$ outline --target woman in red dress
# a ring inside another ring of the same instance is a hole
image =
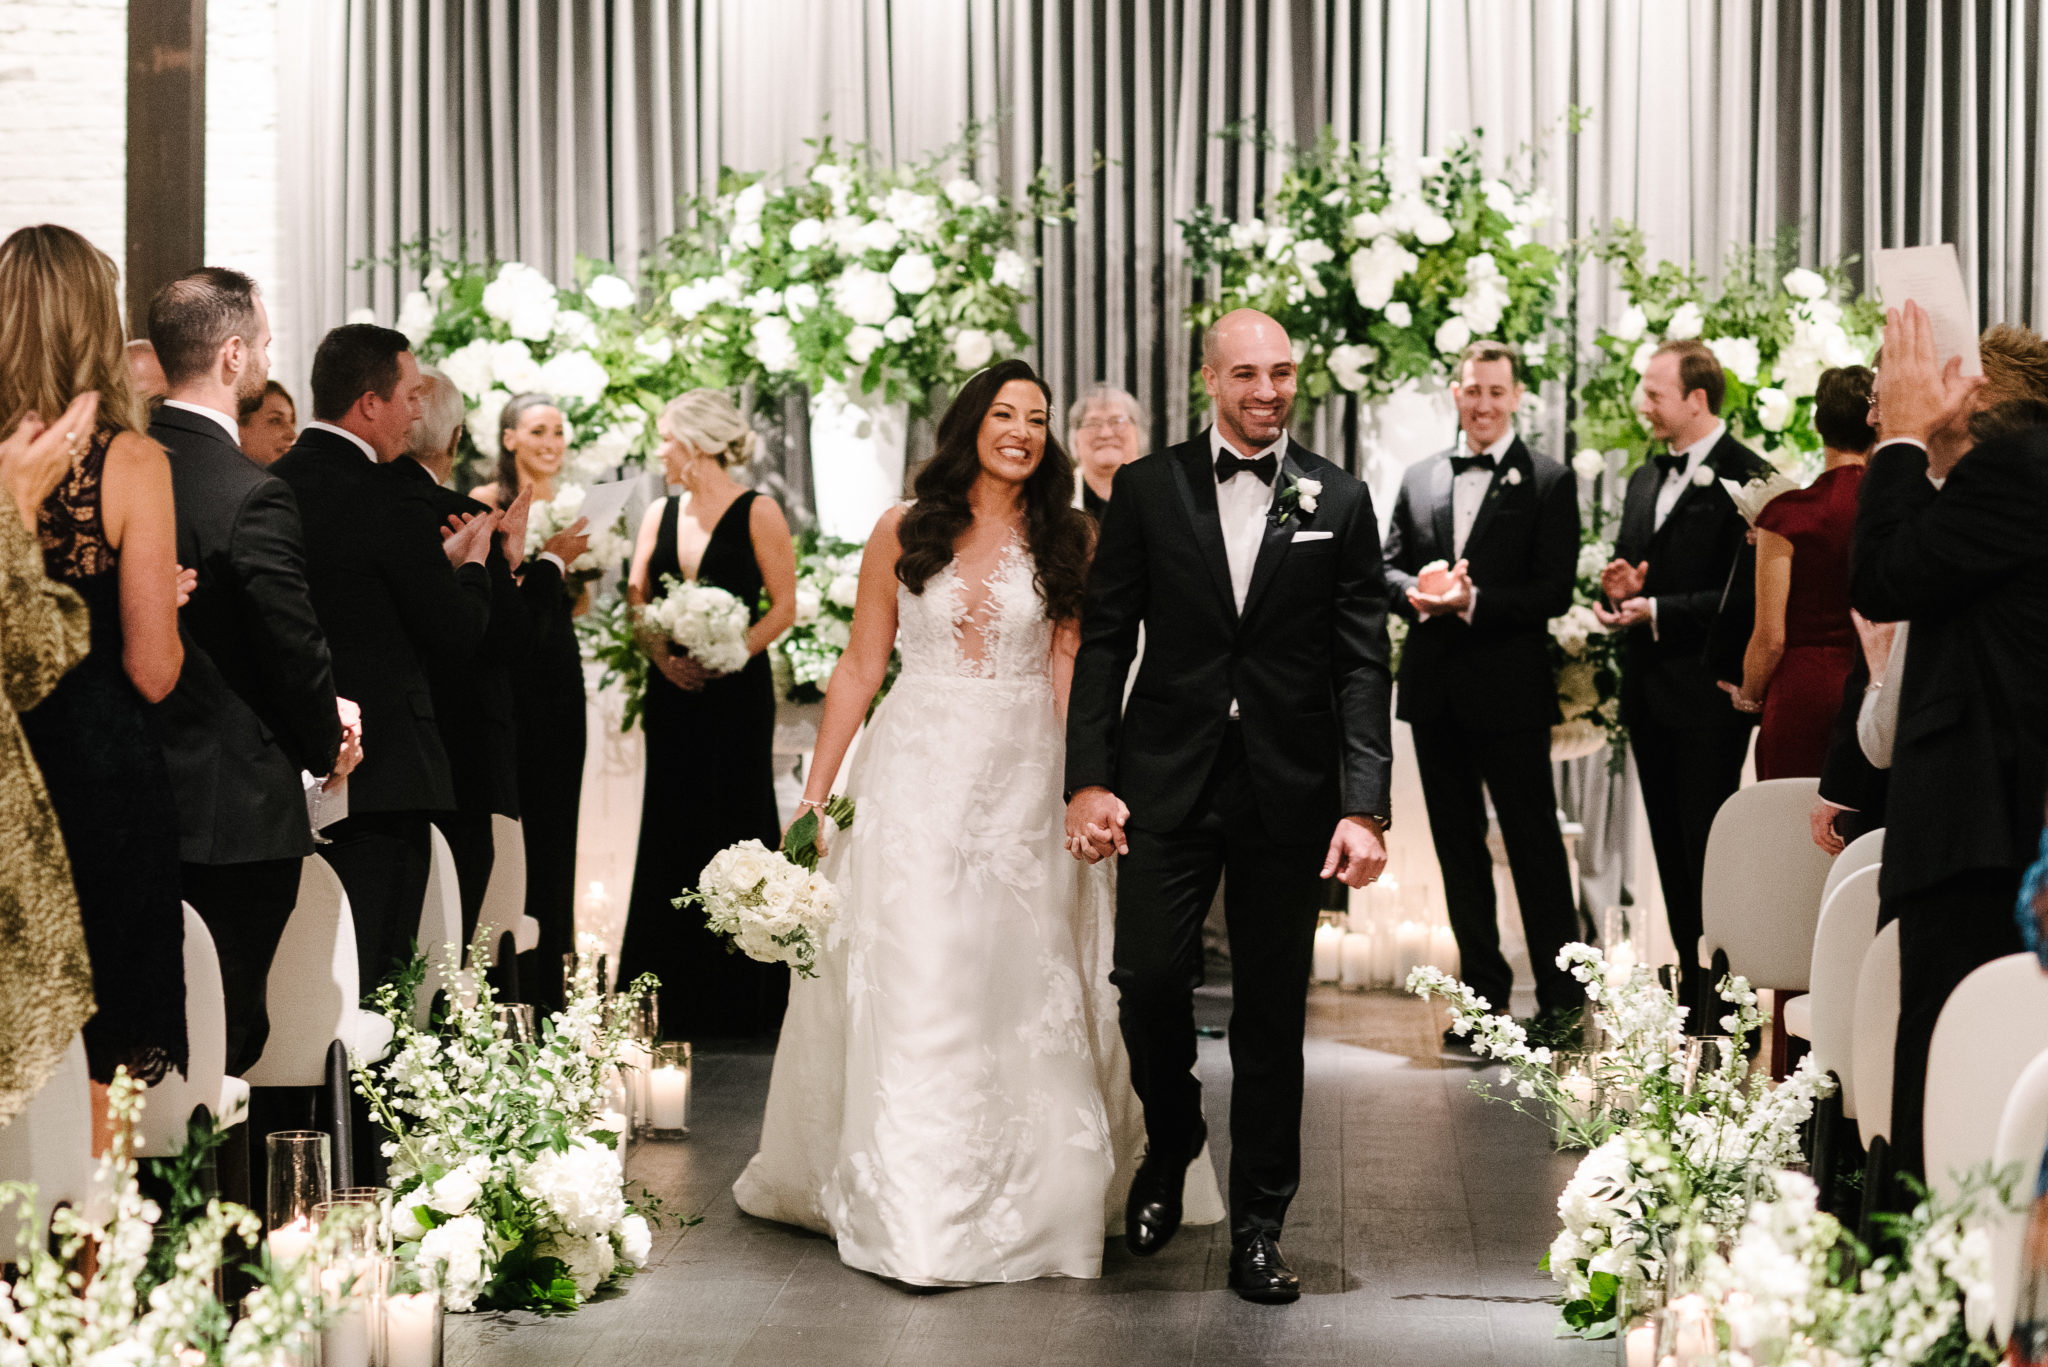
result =
[[[1814,423],[1826,447],[1824,472],[1807,488],[1778,496],[1765,506],[1756,521],[1756,619],[1744,662],[1744,681],[1732,700],[1738,710],[1762,713],[1756,752],[1757,778],[1819,777],[1846,680],[1859,646],[1849,611],[1850,545],[1864,465],[1876,436],[1867,419],[1874,372],[1862,367],[1829,369],[1820,378],[1815,396]]]

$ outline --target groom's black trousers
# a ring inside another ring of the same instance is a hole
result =
[[[1128,851],[1119,864],[1113,982],[1120,990],[1120,1021],[1152,1153],[1193,1158],[1199,1142],[1202,1097],[1197,1077],[1193,992],[1203,977],[1201,927],[1223,874],[1234,987],[1228,1038],[1232,1062],[1230,1212],[1232,1233],[1255,1229],[1278,1234],[1298,1185],[1306,998],[1329,832],[1269,830],[1253,797],[1240,726],[1233,723],[1202,793],[1183,822],[1169,832],[1146,829],[1138,811],[1127,828]]]

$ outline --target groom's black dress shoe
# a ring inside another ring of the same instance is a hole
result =
[[[1197,1131],[1191,1154],[1175,1162],[1149,1153],[1134,1176],[1126,1207],[1126,1245],[1133,1254],[1146,1257],[1156,1253],[1176,1234],[1181,1224],[1186,1170],[1206,1142],[1206,1124]]]
[[[1300,1297],[1300,1280],[1284,1259],[1275,1235],[1255,1230],[1234,1235],[1229,1274],[1229,1285],[1241,1298],[1258,1303],[1277,1304],[1291,1303]]]

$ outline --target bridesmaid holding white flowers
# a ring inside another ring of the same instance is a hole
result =
[[[650,661],[643,717],[646,753],[642,824],[620,967],[620,982],[649,971],[661,977],[662,1030],[676,1039],[749,1037],[774,1031],[780,1023],[788,992],[788,970],[729,953],[698,910],[673,908],[672,899],[698,883],[705,864],[720,850],[751,837],[775,848],[781,835],[771,770],[775,696],[766,647],[793,623],[796,611],[796,557],[783,511],[771,500],[741,485],[730,473],[752,459],[758,440],[724,392],[699,388],[670,401],[656,424],[667,482],[684,490],[649,506],[639,532],[628,583],[628,601],[641,608],[662,596],[664,577],[722,588],[749,607],[748,662],[735,673],[713,673],[642,619],[636,633]]]

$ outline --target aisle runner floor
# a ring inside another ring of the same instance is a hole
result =
[[[1555,1202],[1576,1157],[1552,1152],[1543,1126],[1469,1092],[1470,1069],[1440,1059],[1435,1009],[1393,993],[1349,994],[1318,987],[1311,1000],[1303,1181],[1284,1244],[1304,1280],[1305,1296],[1291,1307],[1259,1307],[1227,1290],[1228,1241],[1222,1229],[1187,1229],[1156,1259],[1136,1260],[1113,1243],[1100,1281],[1055,1281],[917,1293],[843,1267],[829,1241],[738,1213],[728,1189],[754,1149],[771,1060],[767,1051],[699,1054],[692,1139],[641,1145],[629,1170],[677,1210],[705,1217],[694,1229],[657,1231],[652,1263],[617,1296],[560,1319],[484,1314],[449,1319],[448,1367],[645,1367],[672,1363],[905,1367],[1152,1367],[1156,1364],[1320,1364],[1470,1367],[1613,1362],[1614,1346],[1556,1339],[1555,1285],[1535,1267],[1555,1230]],[[1230,1074],[1226,1043],[1203,1041],[1200,1060],[1212,1117],[1225,1115]],[[1227,990],[1205,990],[1201,1016],[1220,1025],[1227,1011]],[[1216,1123],[1219,1174],[1227,1168],[1227,1143]]]

